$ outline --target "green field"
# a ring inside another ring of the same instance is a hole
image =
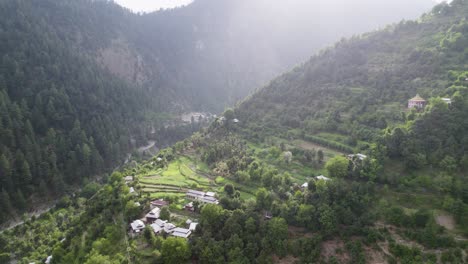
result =
[[[209,170],[207,166],[203,164],[197,164],[189,157],[181,157],[169,163],[165,168],[146,171],[138,175],[139,184],[142,192],[148,194],[150,198],[154,199],[165,198],[170,198],[179,202],[176,204],[183,204],[186,202],[184,198],[185,192],[189,189],[195,189],[207,191],[210,190],[215,190],[217,187],[215,183],[207,177],[196,172],[199,171],[207,171]]]

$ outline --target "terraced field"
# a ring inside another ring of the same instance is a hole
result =
[[[167,168],[150,171],[138,176],[141,189],[143,193],[148,193],[151,198],[162,198],[166,197],[181,198],[185,196],[185,192],[189,189],[213,190],[217,188],[216,184],[211,180],[200,172],[197,168],[199,165],[195,164],[189,157],[181,157],[180,158],[168,164]]]

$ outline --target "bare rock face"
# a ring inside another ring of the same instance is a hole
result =
[[[113,74],[129,82],[134,84],[141,85],[147,81],[147,76],[145,72],[145,67],[143,59],[136,51],[131,49],[126,41],[121,39],[117,39],[112,41],[111,45],[106,48],[99,50],[96,58],[98,63],[108,70]]]

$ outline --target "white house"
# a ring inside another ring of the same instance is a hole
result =
[[[145,223],[144,225],[143,221],[139,220],[134,220],[136,221],[133,221],[130,225],[133,232],[134,233],[140,233],[145,227]]]
[[[145,217],[147,221],[147,222],[152,223],[156,221],[160,216],[160,213],[161,209],[157,207],[154,207],[148,214],[147,213]]]
[[[330,181],[331,179],[322,175],[315,177],[316,180],[319,180]]]
[[[151,226],[153,230],[156,234],[159,234],[163,229],[164,231],[164,227],[167,222],[168,221],[164,221],[160,219],[158,219],[152,224],[151,225]]]
[[[192,231],[188,229],[182,228],[174,228],[171,235],[177,237],[185,238],[186,239],[190,236]]]
[[[443,101],[448,104],[451,104],[452,102],[453,101],[449,98],[442,98],[442,102]]]
[[[173,232],[173,230],[177,227],[173,224],[171,223],[166,223],[164,226],[164,232],[168,233],[169,234]]]
[[[207,192],[207,193],[200,191],[193,190],[189,190],[186,194],[186,197],[193,200],[196,200],[202,203],[214,204],[218,204],[218,200],[214,197],[216,194],[212,192]]]
[[[362,161],[366,159],[367,157],[368,156],[360,153],[356,154],[351,154],[347,156],[350,159],[354,159],[355,157]]]
[[[127,176],[125,177],[124,178],[124,179],[127,184],[131,182],[133,182],[133,176]]]
[[[301,188],[305,189],[308,188],[308,182],[305,182],[305,183],[301,185]]]
[[[188,230],[195,231],[197,226],[198,226],[198,223],[192,222],[193,223],[190,223],[189,228],[190,229]]]
[[[215,197],[216,193],[212,192],[207,192],[206,191],[205,196],[214,197]]]

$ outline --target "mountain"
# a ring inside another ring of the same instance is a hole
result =
[[[185,99],[186,104],[202,110],[223,110],[226,104],[234,103],[282,72],[303,61],[311,55],[340,38],[375,29],[403,19],[413,18],[430,9],[432,2],[423,0],[413,1],[370,1],[366,0],[352,1],[323,1],[319,3],[303,0],[294,0],[287,3],[273,3],[265,0],[246,1],[228,0],[219,1],[209,0],[198,0],[186,7],[177,9],[157,12],[138,17],[143,28],[141,36],[135,43],[149,45],[141,48],[143,57],[162,64],[147,79],[152,82],[145,85],[153,89],[159,86],[164,86],[176,91],[180,99]],[[162,44],[155,47],[154,43]]]
[[[429,9],[433,3],[428,0],[413,1],[409,4],[403,1],[377,1],[361,0],[352,2],[336,0],[318,4],[303,0],[289,1],[287,8],[264,0],[246,1],[222,0],[198,0],[185,7],[139,15],[130,12],[109,1],[90,1],[86,0],[57,2],[52,0],[24,2],[9,0],[4,3],[4,9],[17,12],[35,12],[24,19],[38,25],[45,24],[54,29],[56,35],[67,47],[95,61],[105,69],[130,83],[150,91],[162,109],[176,111],[201,110],[222,111],[227,103],[234,103],[280,73],[303,61],[307,57],[341,37],[368,31],[405,18],[412,18]]]
[[[168,127],[167,119],[175,118],[177,113],[199,109],[216,111],[246,95],[257,86],[339,36],[361,31],[420,12],[426,8],[426,1],[418,1],[402,11],[386,16],[379,15],[387,7],[398,6],[397,2],[383,5],[374,5],[368,10],[356,1],[355,12],[348,13],[344,7],[339,14],[334,12],[337,5],[311,6],[304,1],[291,1],[289,13],[266,1],[227,1],[199,0],[186,7],[141,15],[134,14],[110,1],[71,0],[59,1],[52,0],[30,1],[8,0],[0,3],[1,20],[0,105],[2,112],[0,119],[0,176],[2,199],[0,220],[5,220],[18,211],[29,208],[28,202],[43,197],[52,198],[73,190],[72,186],[83,183],[86,179],[114,167],[138,145],[144,144],[149,137],[156,137],[160,144],[180,139],[190,134],[197,127],[187,126],[180,128]],[[309,9],[322,14],[311,21],[307,12],[296,12]],[[329,30],[323,31],[317,21],[329,26]],[[344,22],[350,19],[356,22],[353,26]],[[370,12],[376,16],[371,19],[366,18]]]
[[[47,214],[0,235],[0,260],[42,261],[51,255],[54,263],[296,263],[466,263],[466,237],[468,233],[468,188],[466,176],[466,113],[468,109],[467,28],[468,0],[456,0],[448,4],[440,4],[416,21],[402,22],[382,30],[343,40],[313,56],[310,60],[279,77],[234,108],[227,110],[207,128],[142,162],[131,162],[113,173],[103,187],[91,182],[75,197],[65,197]],[[169,204],[161,209],[160,218],[182,228],[192,222],[199,223],[188,240],[174,237],[172,232],[154,233],[160,229],[147,223],[138,233],[130,230],[130,223],[145,217],[154,199],[162,199]],[[219,204],[203,204],[202,199],[193,201],[185,193],[191,189],[214,193]],[[417,94],[427,99],[427,106],[419,109],[408,109],[407,102]]]

